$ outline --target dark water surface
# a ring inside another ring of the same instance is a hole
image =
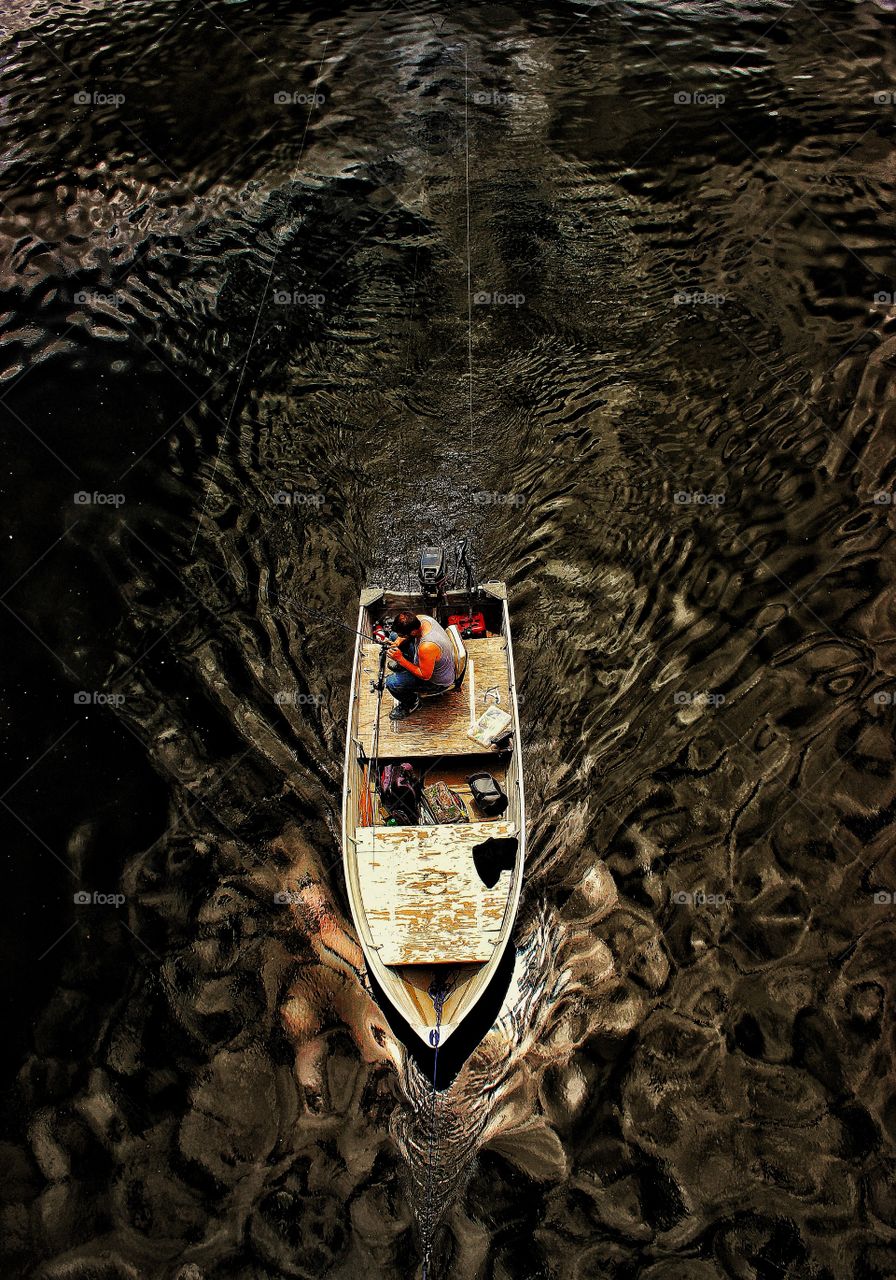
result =
[[[415,1276],[429,1239],[434,1277],[492,1280],[879,1280],[896,1275],[894,1016],[896,598],[892,559],[896,18],[885,3],[398,4],[301,10],[294,3],[6,0],[2,22],[2,391],[6,618],[5,970],[9,980],[3,1275],[56,1280],[257,1280]],[[296,601],[352,617],[362,584],[399,580],[420,543],[469,533],[479,574],[510,583],[525,733],[530,852],[511,986],[499,1020],[438,1103],[432,1144],[429,1086],[364,992],[341,880],[337,821],[350,638],[295,611]]]

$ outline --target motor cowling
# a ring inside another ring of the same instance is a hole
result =
[[[448,576],[447,563],[447,558],[444,548],[430,547],[423,549],[420,559],[418,575],[423,594],[428,597],[436,598],[444,591]]]

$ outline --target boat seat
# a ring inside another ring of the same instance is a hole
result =
[[[467,669],[468,655],[459,630],[457,626],[453,624],[444,629],[451,639],[454,652],[454,661],[455,679],[452,685],[444,689],[434,690],[430,692],[421,692],[419,696],[424,699],[440,697],[447,693],[455,691],[462,687]]]

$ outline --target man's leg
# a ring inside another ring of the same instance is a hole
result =
[[[426,682],[424,682],[407,670],[403,669],[398,672],[388,676],[386,682],[386,687],[403,709],[408,710],[416,706],[418,701],[418,692],[421,686],[426,688]]]

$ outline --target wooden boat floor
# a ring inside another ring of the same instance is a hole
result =
[[[511,712],[506,644],[502,636],[466,640],[468,667],[464,682],[459,690],[434,698],[423,700],[419,709],[404,721],[391,721],[388,716],[395,702],[388,693],[383,696],[380,709],[379,756],[434,756],[444,754],[471,754],[494,755],[493,748],[474,743],[466,736],[470,725],[489,705],[494,704],[496,690],[498,706]],[[379,645],[364,643],[361,647],[358,728],[358,736],[367,753],[371,755],[377,696],[369,687],[378,674]]]
[[[475,870],[472,848],[490,837],[516,835],[513,823],[492,821],[435,826],[355,828],[356,864],[361,895],[373,943],[385,965],[418,965],[480,963],[489,961],[500,938],[512,875],[505,870],[492,890],[486,887]]]

